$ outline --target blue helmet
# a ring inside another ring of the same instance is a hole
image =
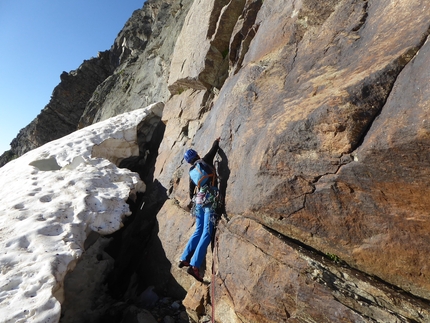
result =
[[[189,149],[185,152],[184,157],[185,161],[189,163],[191,163],[195,161],[195,160],[199,158],[198,154],[195,150],[191,149]]]

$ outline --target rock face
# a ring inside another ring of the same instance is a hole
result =
[[[148,0],[141,11],[136,11],[114,43],[110,54],[121,64],[92,94],[79,121],[81,127],[157,101],[164,101],[163,115],[151,153],[152,163],[151,172],[140,175],[154,181],[147,189],[148,215],[139,215],[120,234],[120,251],[115,256],[115,269],[109,285],[117,295],[137,295],[153,284],[157,293],[183,298],[190,317],[196,322],[213,313],[215,322],[427,322],[430,318],[429,216],[430,134],[430,74],[430,4],[425,0],[370,1],[364,0],[295,1],[273,0],[198,0],[174,1]],[[211,285],[198,284],[183,270],[176,268],[176,263],[193,229],[193,220],[184,209],[188,201],[188,166],[183,163],[183,152],[190,146],[203,154],[220,135],[222,149],[219,154],[222,188],[225,192],[227,221],[223,220],[218,228],[214,252],[209,251],[202,273]],[[127,167],[139,169],[139,160],[126,160]]]
[[[355,269],[376,277],[419,298],[430,300],[428,257],[428,193],[429,155],[428,94],[430,90],[425,81],[429,64],[429,23],[428,4],[422,1],[373,2],[363,1],[331,1],[322,3],[315,1],[289,2],[264,0],[251,28],[255,35],[249,43],[244,36],[241,46],[248,49],[241,62],[237,56],[230,56],[230,75],[217,93],[205,101],[196,96],[195,103],[189,102],[186,109],[173,101],[187,102],[196,89],[206,90],[194,84],[207,82],[201,68],[188,69],[187,61],[193,61],[194,66],[206,66],[207,55],[198,60],[203,46],[190,50],[188,57],[182,56],[183,66],[179,79],[194,81],[179,83],[192,89],[188,93],[170,88],[177,95],[167,102],[163,118],[166,123],[166,140],[162,142],[157,169],[159,178],[183,206],[187,199],[186,165],[180,165],[181,157],[187,146],[194,145],[198,151],[206,151],[214,138],[220,135],[228,169],[227,212],[231,216],[243,215],[282,235],[295,239],[309,248],[334,256]],[[216,288],[226,289],[225,295],[215,293],[214,303],[222,303],[220,312],[228,316],[227,322],[243,321],[276,322],[293,318],[299,321],[360,321],[347,308],[352,308],[363,316],[363,320],[389,321],[393,319],[351,305],[350,301],[339,301],[336,289],[329,285],[329,294],[321,291],[314,295],[291,276],[255,285],[243,278],[245,274],[234,254],[253,254],[254,242],[245,249],[219,252],[218,259],[230,258],[235,260],[219,266],[217,277],[220,281]],[[277,314],[280,303],[271,303],[253,308],[245,299],[251,299],[250,304],[262,304],[257,292],[267,286],[267,295],[272,295],[276,286],[286,290],[293,282],[307,302],[279,293],[284,310]],[[278,267],[268,264],[251,278],[263,280],[279,271]],[[400,321],[414,320],[425,322],[427,318],[396,309]],[[183,31],[196,29],[201,22],[187,18]],[[313,316],[310,300],[320,302],[321,317]],[[331,306],[341,311],[343,318],[329,316]],[[290,266],[296,260],[285,254],[280,260]],[[335,306],[325,303],[330,293],[336,299]],[[199,131],[190,134],[189,130],[197,121]],[[201,2],[195,2],[188,15],[196,11]],[[249,287],[246,296],[239,291],[242,285]],[[228,232],[221,232],[219,239],[226,242]],[[210,40],[206,37],[192,43],[204,44]],[[246,14],[242,13],[237,23],[242,25]],[[172,73],[176,72],[175,57],[172,61]],[[230,280],[240,287],[225,286]],[[296,268],[291,271],[299,276],[302,269]],[[232,31],[230,44],[238,37]],[[195,104],[202,108],[196,115]],[[324,315],[322,304],[329,306]],[[255,247],[263,248],[257,241]],[[207,15],[212,18],[215,10]],[[212,22],[208,17],[206,26]]]
[[[389,288],[377,281],[349,268],[339,266],[317,253],[307,251],[291,242],[280,239],[277,234],[252,220],[237,216],[225,226],[223,222],[219,227],[221,233],[217,242],[217,271],[215,283],[215,314],[219,322],[255,322],[279,322],[286,321],[309,322],[368,322],[373,320],[379,322],[426,321],[430,319],[429,307],[423,301],[413,301],[403,293]]]
[[[171,0],[147,0],[142,10],[135,11],[124,28],[119,34],[111,50],[115,53],[115,57],[119,57],[121,64],[109,78],[99,86],[88,103],[79,123],[80,128],[127,111],[131,111],[159,101],[166,101],[170,96],[167,85],[171,57],[177,37],[188,9],[192,1],[188,0],[175,1]]]
[[[176,44],[171,66],[169,80],[169,90],[173,93],[178,93],[188,88],[201,89],[209,89],[213,87],[219,88],[222,84],[226,77],[228,65],[227,56],[229,49],[229,39],[238,17],[242,13],[245,2],[244,0],[228,1],[204,0],[206,1],[195,1],[187,16],[183,30],[179,36]]]

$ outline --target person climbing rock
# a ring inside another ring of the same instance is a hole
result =
[[[187,206],[192,209],[192,214],[196,217],[195,230],[193,234],[190,238],[180,259],[179,264],[179,268],[188,267],[186,272],[202,283],[203,279],[200,275],[199,269],[205,258],[208,246],[210,244],[216,219],[216,215],[215,211],[217,204],[218,190],[216,186],[216,173],[214,168],[213,161],[218,150],[220,138],[217,138],[213,143],[212,148],[202,159],[195,150],[189,149],[185,152],[184,157],[185,161],[191,165],[189,172],[190,183],[189,184],[189,194],[191,202]]]

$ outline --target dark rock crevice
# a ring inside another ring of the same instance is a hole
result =
[[[207,31],[201,44],[195,44],[192,56],[196,58],[194,61],[188,61],[186,57],[190,49],[185,47],[191,45],[187,39],[188,44],[183,43],[187,38],[186,33],[193,32],[191,28],[201,28],[201,26],[194,26],[194,21],[187,21],[182,31],[172,59],[173,67],[169,79],[169,90],[172,95],[179,94],[189,89],[202,90],[215,88],[220,90],[228,76],[229,71],[230,43],[231,39],[239,20],[245,9],[246,4],[246,0],[229,1],[222,0],[213,2],[213,7],[209,8],[209,11],[200,12],[207,3],[197,4],[193,6],[191,17],[196,14],[208,15],[205,27]]]
[[[359,31],[365,24],[368,17],[368,10],[369,2],[368,0],[364,0],[363,2],[362,13],[362,17],[357,24],[357,25],[352,28],[352,31],[355,32],[359,32]]]
[[[124,162],[119,166],[126,166],[131,170],[137,172],[147,185],[147,192],[133,206],[133,216],[128,220],[130,224],[114,234],[120,240],[111,246],[117,250],[115,268],[110,276],[109,283],[114,294],[122,297],[127,290],[133,275],[137,277],[136,297],[151,285],[155,287],[154,291],[159,295],[184,296],[184,291],[176,284],[170,274],[170,262],[163,255],[163,249],[157,236],[158,228],[156,216],[167,199],[167,193],[162,185],[153,178],[155,162],[158,155],[158,149],[164,135],[165,125],[160,121],[154,132],[151,140],[145,144],[139,144],[141,154],[138,159],[129,160]],[[143,139],[148,136],[137,136]]]
[[[62,323],[73,323],[84,317],[92,322],[122,322],[127,317],[142,315],[142,311],[153,310],[156,301],[167,298],[181,301],[186,293],[170,274],[171,263],[165,256],[161,243],[157,235],[159,229],[156,216],[167,199],[166,191],[158,181],[154,179],[154,169],[159,147],[164,135],[165,127],[163,122],[159,121],[153,130],[144,122],[138,126],[138,141],[140,156],[124,159],[119,166],[138,173],[141,178],[147,185],[146,192],[137,194],[137,198],[128,200],[132,214],[123,220],[124,227],[112,234],[104,237],[90,235],[86,242],[86,250],[91,249],[93,244],[98,240],[103,241],[104,248],[91,257],[97,257],[98,261],[109,261],[110,265],[106,267],[105,280],[100,283],[99,292],[96,299],[92,299],[87,290],[75,291],[73,297],[79,297],[76,293],[82,293],[81,297],[89,300],[93,304],[86,304],[91,308],[78,308],[67,300],[68,291],[66,290],[66,301],[62,307],[63,314]],[[186,322],[184,315],[180,316],[178,311],[175,322]],[[70,273],[71,277],[79,277],[79,270]],[[165,313],[174,311],[169,309],[167,303]],[[148,142],[149,130],[153,132]]]
[[[259,25],[255,23],[257,15],[262,5],[263,1],[261,0],[255,0],[251,1],[247,1],[242,13],[239,17],[233,30],[229,45],[229,62],[231,74],[235,74],[240,70],[245,55],[248,51],[251,42],[258,30]]]
[[[231,2],[230,0],[221,0],[216,2],[216,4],[211,12],[210,16],[208,20],[208,27],[207,36],[205,36],[209,39],[213,38],[213,37],[216,32],[218,25],[218,21],[220,16],[222,12]]]
[[[427,40],[430,33],[430,27],[429,30],[425,33],[417,46],[409,49],[394,61],[383,71],[374,76],[372,75],[368,77],[368,79],[363,82],[363,85],[359,91],[352,89],[348,89],[352,103],[358,107],[369,107],[363,112],[359,112],[351,117],[355,120],[360,119],[364,116],[367,120],[362,128],[358,130],[359,133],[356,137],[351,148],[351,153],[359,148],[363,143],[374,122],[381,113],[399,76],[403,70],[416,56]]]

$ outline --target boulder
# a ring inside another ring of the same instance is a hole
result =
[[[186,307],[189,317],[195,322],[199,322],[201,317],[206,313],[206,305],[208,304],[209,294],[209,287],[202,283],[196,282],[198,283],[193,284],[189,290],[188,289],[187,295],[182,304]]]

